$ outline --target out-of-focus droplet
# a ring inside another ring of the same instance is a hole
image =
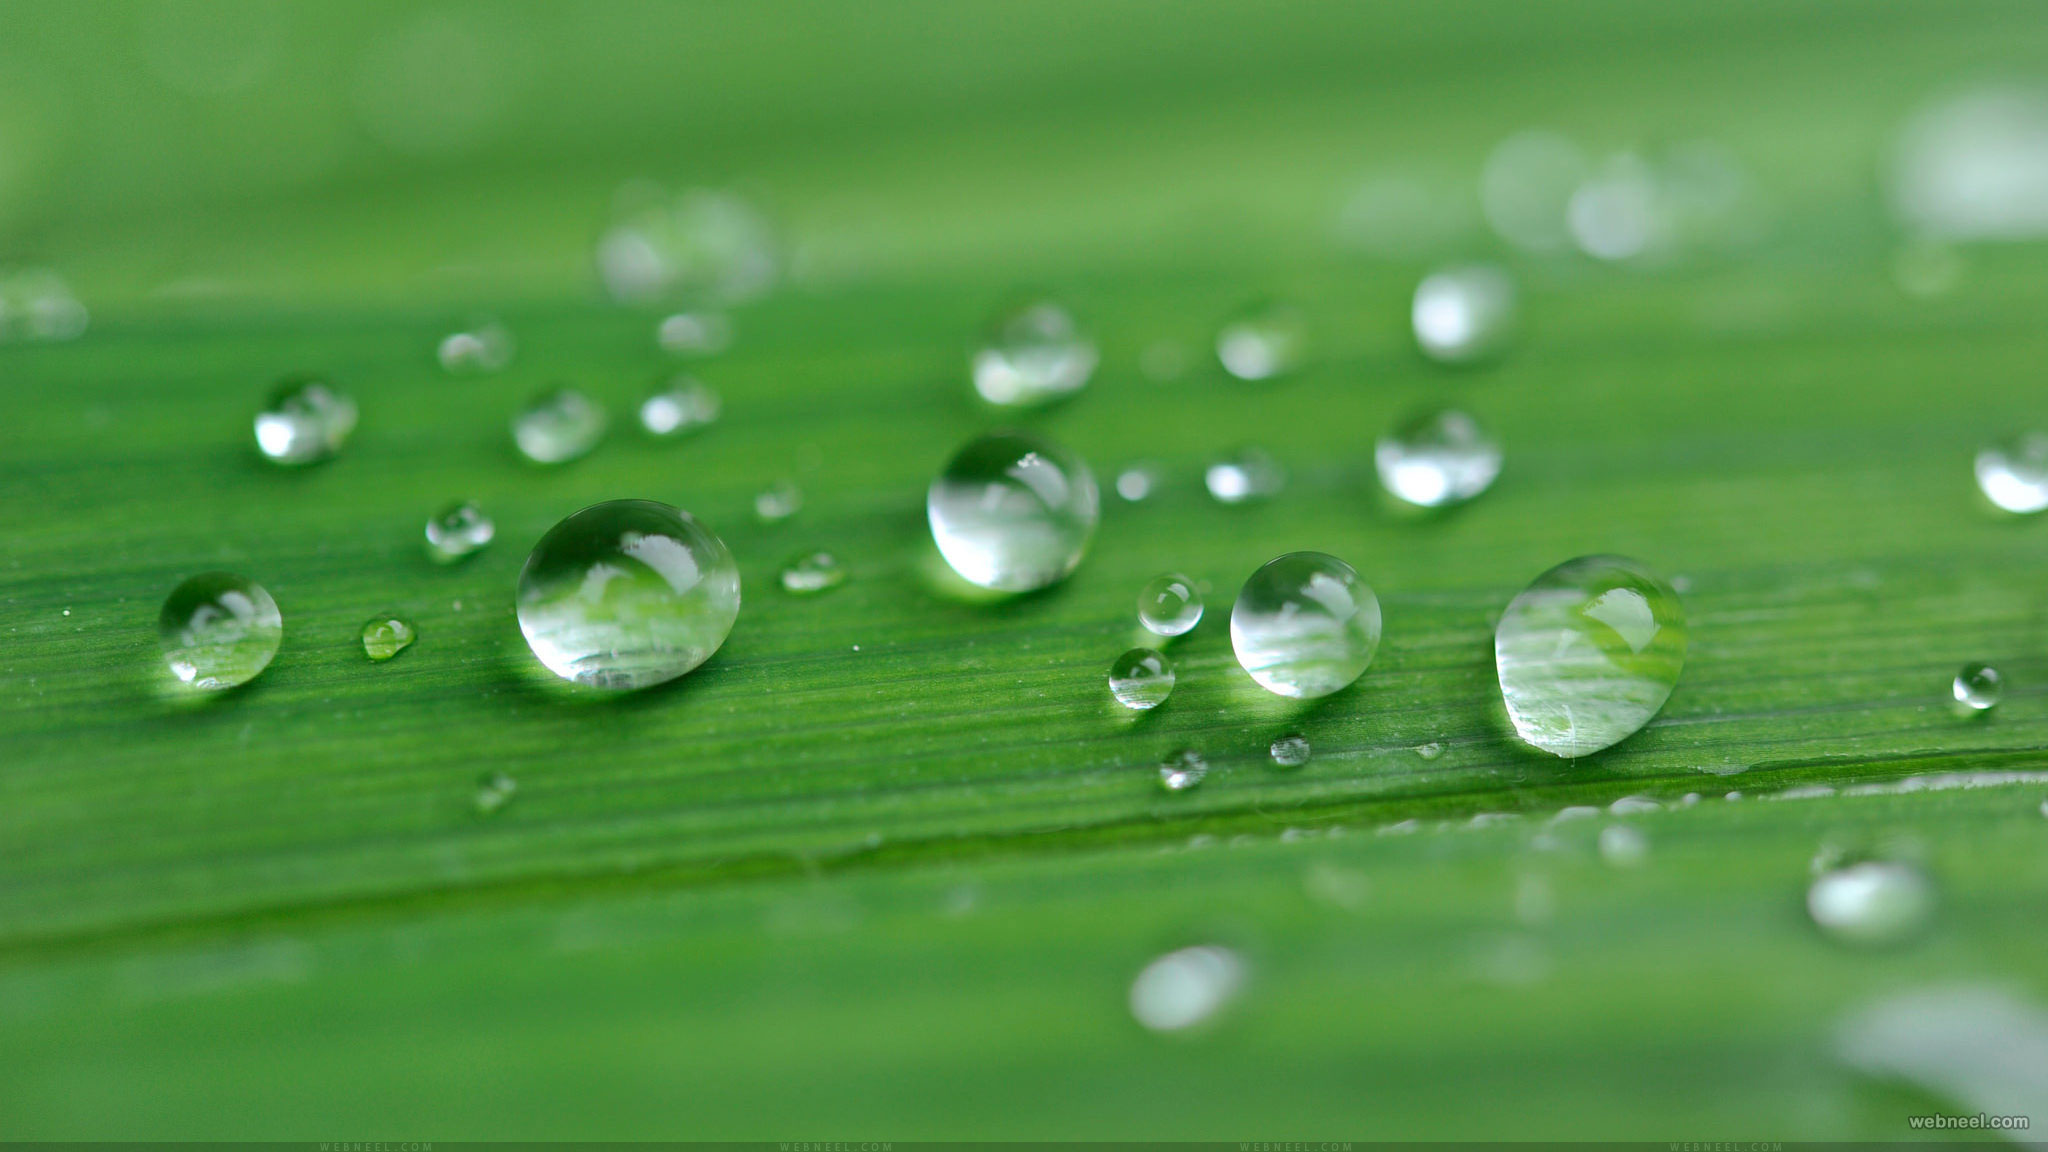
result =
[[[563,388],[542,394],[521,410],[512,421],[512,432],[515,443],[522,454],[536,463],[549,464],[563,463],[586,455],[601,440],[608,422],[604,409],[582,392]]]
[[[645,193],[626,196],[615,221],[599,240],[596,260],[607,290],[621,302],[642,303],[673,297],[735,304],[760,297],[773,287],[783,267],[779,239],[767,216],[745,199],[728,192],[695,188],[673,196],[649,188]]]
[[[502,809],[513,798],[518,788],[514,778],[500,771],[495,771],[485,775],[479,782],[473,801],[475,808],[480,815],[490,815]]]
[[[639,408],[639,418],[642,426],[649,434],[660,437],[681,437],[705,428],[716,422],[723,408],[720,396],[708,386],[690,376],[676,376],[646,398]]]
[[[1133,1018],[1142,1026],[1154,1032],[1176,1032],[1207,1021],[1237,995],[1245,980],[1246,966],[1233,950],[1215,945],[1204,945],[1172,951],[1153,960],[1142,969],[1130,988],[1129,1005]]]
[[[1556,255],[1573,247],[1568,214],[1572,196],[1586,177],[1588,162],[1584,152],[1570,139],[1551,131],[1529,130],[1503,140],[1490,154],[1482,173],[1480,188],[1481,205],[1489,224],[1501,238],[1523,250],[1542,255]]]
[[[1903,129],[1891,167],[1891,202],[1899,219],[1917,232],[1951,241],[2017,241],[2048,237],[2048,88],[2008,85],[1972,89],[1936,101],[1911,118]]]
[[[501,371],[511,363],[516,348],[511,333],[504,325],[495,321],[485,320],[445,336],[437,347],[437,359],[445,371],[458,374],[479,374]]]
[[[1216,353],[1219,361],[1230,375],[1244,381],[1261,381],[1287,374],[1299,368],[1308,352],[1308,322],[1299,309],[1280,301],[1261,301],[1245,307],[1223,324],[1216,337]]]
[[[1814,880],[1807,893],[1807,908],[1815,924],[1829,936],[1849,944],[1869,946],[1897,944],[1919,933],[1932,919],[1937,898],[1933,884],[1920,869],[1902,861],[1867,860],[1828,870]]]
[[[1603,861],[1611,866],[1622,868],[1637,867],[1647,861],[1649,853],[1649,842],[1645,834],[1633,826],[1625,824],[1613,824],[1602,829],[1597,840],[1598,851]]]
[[[1975,473],[1978,484],[1985,497],[2002,510],[2017,514],[2033,514],[2048,508],[2048,433],[2030,431],[1992,444],[1979,451],[1975,459]]]
[[[837,587],[847,579],[847,572],[832,552],[814,551],[794,559],[781,570],[780,579],[783,589],[794,594],[807,595],[825,591]]]
[[[657,326],[657,344],[665,351],[678,356],[711,356],[725,351],[733,340],[733,323],[725,312],[698,310],[674,313],[663,318]]]
[[[1449,363],[1465,363],[1482,359],[1502,349],[1512,329],[1516,310],[1515,286],[1505,271],[1494,265],[1468,265],[1439,270],[1424,278],[1415,291],[1411,313],[1413,331],[1419,348],[1432,359]]]
[[[976,391],[986,402],[1003,407],[1028,407],[1046,403],[1078,392],[1091,378],[1098,361],[1097,347],[1064,307],[1049,301],[1037,301],[1002,315],[993,324],[971,359],[972,378]]]
[[[776,481],[755,495],[754,508],[756,516],[762,523],[773,524],[788,520],[801,510],[803,499],[802,491],[793,479],[785,477]]]
[[[1463,503],[1486,491],[1500,471],[1503,457],[1500,445],[1468,414],[1452,408],[1432,408],[1413,415],[1380,438],[1375,447],[1375,465],[1383,487],[1391,495],[1414,507],[1437,508]]]
[[[1245,445],[1210,464],[1204,472],[1205,485],[1213,498],[1226,505],[1238,505],[1269,499],[1284,490],[1287,477],[1285,470],[1271,454],[1256,446]]]
[[[1118,473],[1114,482],[1114,488],[1118,496],[1127,502],[1134,503],[1143,501],[1151,495],[1158,481],[1158,473],[1156,467],[1149,465],[1133,465]]]
[[[327,459],[338,452],[356,426],[357,410],[354,401],[325,381],[314,377],[290,377],[278,384],[254,419],[256,445],[266,458],[283,465],[301,465]]]
[[[49,268],[0,268],[0,344],[15,340],[60,342],[75,339],[83,334],[89,324],[89,314],[62,276]],[[5,176],[5,154],[0,152],[0,178]]]
[[[1182,792],[1197,786],[1208,773],[1208,764],[1200,754],[1191,749],[1182,749],[1170,755],[1158,765],[1158,770],[1161,786],[1169,792]]]

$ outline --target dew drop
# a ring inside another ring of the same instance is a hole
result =
[[[676,376],[646,398],[639,407],[639,420],[644,430],[657,437],[681,437],[698,431],[716,422],[723,408],[720,396],[708,386],[689,376]]]
[[[1286,471],[1269,453],[1255,446],[1244,446],[1208,466],[1205,472],[1205,485],[1213,498],[1226,505],[1237,505],[1269,499],[1285,489]]]
[[[1208,773],[1208,764],[1200,754],[1191,749],[1181,749],[1168,757],[1159,764],[1158,771],[1162,787],[1171,792],[1187,791],[1199,784]]]
[[[1806,904],[1814,923],[1830,937],[1855,945],[1882,945],[1900,942],[1920,932],[1932,918],[1936,902],[1933,884],[1919,868],[1899,861],[1867,860],[1828,870],[1817,878],[1808,889]]]
[[[1231,638],[1238,662],[1263,688],[1283,696],[1305,699],[1327,696],[1353,683],[1370,664],[1381,636],[1381,610],[1376,595],[1349,564],[1321,552],[1294,552],[1273,559],[1252,575],[1240,591],[1231,615]]]
[[[1599,854],[1603,861],[1613,867],[1630,868],[1639,866],[1648,860],[1649,844],[1647,837],[1637,828],[1624,824],[1613,824],[1602,829],[1597,842]]]
[[[489,544],[495,536],[495,523],[475,502],[461,501],[447,506],[428,519],[425,528],[426,549],[431,559],[444,564],[453,563],[476,553]]]
[[[1501,349],[1511,328],[1516,307],[1514,283],[1505,271],[1493,265],[1469,265],[1438,270],[1423,279],[1415,291],[1411,315],[1414,334],[1421,351],[1433,359],[1448,363],[1466,363],[1484,358]]]
[[[1082,560],[1099,519],[1099,495],[1093,475],[1082,461],[1051,441],[1024,432],[1002,432],[979,437],[959,449],[932,484],[928,494],[928,516],[934,541],[950,568],[976,586],[1006,592],[1025,592],[1049,586],[1072,572]]]
[[[1957,674],[1952,682],[1952,691],[1955,702],[1960,708],[1973,713],[1985,712],[1997,705],[2002,697],[2004,688],[2003,676],[1995,667],[1979,662],[1967,663]]]
[[[1139,594],[1137,604],[1140,622],[1148,630],[1162,637],[1179,637],[1195,628],[1204,614],[1204,601],[1196,583],[1190,577],[1177,573],[1169,573],[1154,578],[1146,584]]]
[[[665,351],[678,356],[711,356],[724,351],[730,346],[733,336],[732,320],[725,313],[710,311],[684,311],[665,316],[657,325],[657,344]]]
[[[445,336],[437,346],[437,358],[443,369],[453,374],[482,374],[500,371],[510,365],[515,347],[509,330],[496,321],[485,321]]]
[[[754,508],[757,519],[766,524],[780,523],[794,516],[802,508],[803,498],[801,490],[793,480],[785,478],[777,481],[754,497]]]
[[[326,459],[338,452],[356,425],[357,411],[354,401],[320,378],[292,376],[276,385],[254,420],[255,439],[261,454],[274,462],[286,465],[303,465]]]
[[[517,616],[528,645],[547,668],[565,680],[601,689],[629,691],[669,681],[698,667],[722,645],[737,618],[741,600],[739,573],[729,550],[717,536],[685,512],[650,500],[615,500],[587,507],[558,523],[535,546],[518,580]]]
[[[814,594],[835,588],[846,581],[847,573],[835,556],[828,551],[814,551],[803,555],[789,562],[779,574],[783,589],[794,594]]]
[[[1434,760],[1440,757],[1444,750],[1443,743],[1435,741],[1430,741],[1414,747],[1413,751],[1423,760]]]
[[[1174,688],[1176,677],[1174,666],[1166,657],[1156,651],[1145,648],[1134,648],[1122,654],[1112,663],[1108,676],[1109,687],[1116,700],[1125,707],[1137,711],[1148,711],[1165,702]]]
[[[1687,635],[1682,604],[1667,582],[1635,561],[1615,556],[1588,556],[1565,562],[1540,576],[1510,602],[1497,625],[1495,643],[1498,678],[1510,720],[1524,742],[1562,757],[1580,757],[1607,748],[1640,730],[1660,711],[1677,683],[1684,661]]]
[[[364,650],[370,660],[379,662],[391,660],[416,640],[416,631],[407,621],[391,615],[379,615],[366,622],[363,627],[361,637]]]
[[[592,450],[602,437],[607,425],[607,417],[601,406],[580,392],[564,388],[543,394],[532,401],[516,415],[512,423],[512,433],[519,451],[530,460],[544,464],[564,463],[582,456]]]
[[[1236,953],[1219,945],[1204,945],[1174,951],[1158,957],[1144,967],[1133,982],[1129,994],[1129,1009],[1139,1025],[1156,1032],[1176,1032],[1199,1024],[1213,1016],[1238,994],[1244,982],[1246,966]]]
[[[1498,475],[1503,459],[1500,445],[1469,415],[1457,409],[1435,408],[1414,415],[1380,438],[1375,447],[1375,464],[1382,485],[1389,494],[1411,506],[1426,508],[1446,507],[1468,501],[1485,491]]]
[[[516,779],[502,772],[492,772],[480,779],[473,803],[479,815],[490,815],[502,809],[513,797],[517,789]]]
[[[1158,480],[1156,467],[1148,465],[1133,465],[1120,472],[1115,478],[1114,488],[1118,496],[1127,502],[1136,503],[1145,500],[1152,494]]]
[[[1998,509],[2017,514],[2037,513],[2048,507],[2048,433],[2029,432],[1986,447],[1976,455],[1975,474],[1980,490]]]
[[[1256,381],[1274,378],[1295,371],[1305,359],[1308,343],[1308,326],[1305,318],[1298,309],[1283,303],[1268,301],[1250,305],[1224,323],[1216,336],[1216,352],[1219,361],[1229,374],[1241,380]]]
[[[1275,765],[1282,768],[1294,768],[1305,764],[1310,760],[1312,752],[1309,740],[1303,735],[1296,733],[1290,733],[1274,740],[1269,747],[1269,756]]]
[[[283,637],[282,617],[274,600],[261,585],[235,574],[215,571],[194,575],[177,586],[164,601],[159,618],[159,636],[166,663],[179,681],[202,690],[221,690],[244,684],[263,671],[278,651]]]
[[[974,352],[971,363],[974,388],[989,403],[1005,407],[1027,407],[1046,403],[1076,393],[1088,383],[1098,362],[1098,349],[1065,308],[1048,301],[1036,301],[1001,316],[991,325],[982,345]]]

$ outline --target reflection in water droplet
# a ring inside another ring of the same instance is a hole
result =
[[[755,514],[760,521],[768,524],[779,523],[793,517],[802,508],[803,494],[793,479],[783,478],[756,494],[754,501]]]
[[[313,377],[290,377],[278,384],[254,419],[256,445],[265,457],[279,464],[300,465],[327,459],[339,451],[356,425],[357,411],[354,401],[324,381]]]
[[[159,638],[167,665],[178,680],[199,690],[221,690],[247,683],[266,668],[282,644],[283,630],[279,608],[264,587],[246,578],[227,572],[206,572],[181,582],[166,599],[159,614]]]
[[[495,536],[495,524],[475,502],[461,501],[447,506],[428,520],[425,527],[425,540],[429,558],[441,563],[451,563],[474,554],[489,544]]]
[[[1440,270],[1424,278],[1415,291],[1411,312],[1412,329],[1420,349],[1429,357],[1445,363],[1464,363],[1483,359],[1502,348],[1513,324],[1516,304],[1514,284],[1505,271],[1493,265],[1468,265]]]
[[[976,391],[989,403],[1007,407],[1024,407],[1046,403],[1075,393],[1088,383],[1098,362],[1098,350],[1065,308],[1048,301],[1037,301],[999,317],[972,358],[972,376]]]
[[[563,388],[539,396],[517,414],[512,423],[513,437],[520,452],[534,462],[545,464],[563,463],[587,454],[601,440],[607,424],[606,414],[598,404],[580,392]]]
[[[1146,629],[1163,637],[1176,637],[1191,631],[1200,621],[1204,612],[1204,602],[1196,583],[1189,577],[1176,573],[1168,573],[1154,578],[1145,585],[1138,596],[1138,613],[1140,621]]]
[[[1224,504],[1235,505],[1270,499],[1284,489],[1287,477],[1284,469],[1269,453],[1255,446],[1245,446],[1209,465],[1205,472],[1205,485],[1213,498]]]
[[[1133,1017],[1141,1026],[1156,1032],[1169,1032],[1189,1028],[1210,1018],[1238,994],[1246,977],[1246,966],[1234,951],[1220,946],[1206,945],[1182,949],[1156,958],[1140,972],[1130,988],[1129,1005]]]
[[[1935,908],[1935,892],[1931,881],[1917,867],[1898,861],[1868,860],[1827,871],[1814,881],[1807,893],[1807,908],[1816,925],[1834,939],[1857,945],[1880,945],[1900,942],[1918,933],[1931,921]]]
[[[1262,687],[1279,695],[1301,699],[1319,698],[1341,690],[1357,680],[1371,662],[1381,636],[1381,609],[1375,594],[1346,562],[1320,552],[1295,552],[1272,559],[1249,578],[1238,595],[1231,615],[1231,637],[1237,661]]]
[[[935,544],[950,567],[972,585],[1006,592],[1025,592],[1049,586],[1072,572],[1082,560],[1099,519],[1099,494],[1092,474],[1084,463],[1053,442],[1022,432],[1002,432],[981,437],[960,448],[932,484],[928,494],[928,516]]]
[[[1109,687],[1116,700],[1125,707],[1137,711],[1147,711],[1165,702],[1174,688],[1176,676],[1173,664],[1157,651],[1136,647],[1124,653],[1112,663],[1108,676]]]
[[[380,662],[390,660],[412,644],[417,634],[408,621],[386,614],[374,617],[363,625],[361,640],[365,653],[370,660]]]
[[[1981,491],[1998,508],[2017,514],[2037,513],[2048,507],[2048,434],[2031,431],[1983,448],[1975,457],[1975,475]]]
[[[1997,669],[1984,663],[1974,662],[1964,666],[1953,679],[1952,691],[1955,702],[1964,709],[1974,712],[1986,712],[1999,703],[2004,691],[2003,677]]]
[[[1162,787],[1171,792],[1187,791],[1199,784],[1208,772],[1207,762],[1200,754],[1191,749],[1181,749],[1168,757],[1159,764],[1158,771]]]
[[[1216,351],[1219,361],[1229,374],[1241,380],[1254,381],[1270,379],[1298,369],[1306,355],[1308,343],[1308,327],[1306,319],[1298,309],[1284,303],[1265,301],[1250,305],[1224,323],[1216,338]]]
[[[733,326],[730,317],[721,311],[686,311],[668,315],[661,320],[657,328],[657,343],[664,351],[680,356],[709,356],[725,351],[733,340]]]
[[[1292,768],[1301,766],[1310,760],[1312,752],[1309,740],[1301,734],[1293,733],[1275,739],[1269,746],[1269,755],[1274,764],[1283,768]]]
[[[834,588],[846,581],[846,571],[831,552],[815,551],[796,558],[784,567],[780,575],[781,584],[786,591],[797,594],[813,594]]]
[[[1499,472],[1503,459],[1500,446],[1472,416],[1455,409],[1435,408],[1414,415],[1380,438],[1375,447],[1375,464],[1382,485],[1389,494],[1413,506],[1427,508],[1445,507],[1465,502],[1487,490]]]

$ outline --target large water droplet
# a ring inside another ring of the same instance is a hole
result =
[[[494,537],[496,524],[475,502],[461,501],[447,506],[430,518],[425,525],[425,540],[429,557],[440,563],[452,563],[476,553],[489,544]]]
[[[2033,514],[2048,508],[2048,433],[2029,432],[1986,447],[1975,457],[1975,475],[1982,493],[1998,508],[2017,514]]]
[[[406,621],[393,615],[381,614],[364,623],[361,638],[365,653],[370,660],[380,662],[390,660],[412,644],[416,638],[416,630]]]
[[[1964,666],[1955,676],[1952,686],[1953,697],[1958,706],[1973,712],[1987,711],[1998,704],[2003,695],[2004,683],[2002,675],[1995,667],[1979,662],[1974,662]]]
[[[729,193],[698,188],[671,197],[655,188],[633,187],[624,192],[616,222],[598,241],[597,260],[602,279],[614,298],[634,304],[676,295],[733,304],[761,296],[775,284],[781,265],[778,239],[768,218],[748,201]]]
[[[1637,732],[1660,711],[1675,686],[1683,666],[1687,635],[1682,605],[1669,583],[1635,561],[1614,556],[1588,556],[1566,562],[1541,575],[1509,603],[1497,627],[1495,645],[1499,680],[1508,715],[1522,740],[1561,757],[1580,757],[1606,748]]]
[[[1311,759],[1312,751],[1310,741],[1304,736],[1297,733],[1290,733],[1273,740],[1269,747],[1269,757],[1276,766],[1284,768],[1294,768],[1305,764]]]
[[[1237,994],[1245,979],[1245,963],[1231,950],[1220,946],[1206,945],[1182,949],[1162,955],[1145,966],[1134,980],[1129,993],[1129,1006],[1134,1019],[1142,1026],[1155,1032],[1170,1032],[1192,1027],[1211,1017]]]
[[[1456,409],[1440,408],[1426,410],[1404,421],[1379,439],[1375,448],[1375,465],[1386,492],[1411,505],[1427,508],[1443,507],[1466,502],[1486,490],[1498,474],[1503,460],[1500,445],[1471,416]]]
[[[580,392],[563,388],[539,396],[517,414],[512,423],[513,438],[521,453],[537,463],[554,464],[573,460],[591,451],[602,437],[608,422],[602,406]]]
[[[1146,584],[1139,594],[1137,603],[1139,620],[1147,630],[1163,637],[1176,637],[1191,631],[1200,621],[1204,612],[1204,600],[1195,582],[1186,575],[1169,573],[1154,578]]]
[[[1087,385],[1099,358],[1095,343],[1085,335],[1067,309],[1047,301],[1038,301],[1001,316],[991,327],[982,345],[972,356],[972,377],[977,392],[989,403],[1007,407],[1039,405],[1071,394]]]
[[[295,377],[279,382],[254,420],[255,441],[264,457],[281,464],[302,465],[326,459],[338,452],[356,425],[357,411],[354,401],[323,380],[311,377]]]
[[[1515,286],[1505,271],[1492,265],[1471,265],[1435,271],[1420,282],[1414,294],[1411,317],[1414,334],[1421,350],[1433,359],[1450,363],[1474,362],[1501,349],[1512,327],[1515,311]]]
[[[1231,637],[1238,663],[1264,688],[1279,695],[1303,699],[1327,696],[1353,683],[1369,666],[1381,637],[1381,610],[1376,595],[1349,564],[1321,552],[1294,552],[1270,560],[1244,583],[1231,615]]]
[[[651,500],[614,500],[586,508],[557,523],[537,544],[519,575],[517,617],[529,646],[544,665],[565,680],[604,689],[631,690],[665,682],[697,668],[723,644],[738,614],[741,600],[739,572],[723,541],[687,513]]]
[[[1210,464],[1204,474],[1205,485],[1213,498],[1224,504],[1235,505],[1270,499],[1284,489],[1286,482],[1286,471],[1275,458],[1261,448],[1247,445]]]
[[[659,437],[679,437],[693,433],[716,422],[723,405],[718,394],[708,386],[689,376],[677,376],[645,399],[639,409],[639,420],[646,432]]]
[[[1132,710],[1145,711],[1164,703],[1174,688],[1176,675],[1172,662],[1156,651],[1145,648],[1134,648],[1122,654],[1112,663],[1108,676],[1109,689],[1119,703]]]
[[[835,588],[845,581],[848,573],[832,553],[824,551],[815,551],[796,558],[784,567],[780,574],[780,582],[786,591],[796,594],[812,594]]]
[[[1173,753],[1159,764],[1158,769],[1161,786],[1171,792],[1186,791],[1198,785],[1208,773],[1208,764],[1200,754],[1191,749],[1182,749]]]
[[[1001,432],[977,438],[960,449],[933,482],[928,493],[928,515],[934,540],[947,563],[963,578],[976,586],[1007,592],[1023,592],[1049,586],[1072,572],[1082,559],[1099,519],[1099,492],[1089,467],[1057,444],[1024,432]]]
[[[1919,932],[1931,920],[1936,903],[1933,884],[1918,868],[1900,861],[1868,860],[1829,870],[1814,880],[1807,893],[1807,908],[1816,925],[1833,938],[1856,945],[1881,945],[1899,942]]]
[[[1280,302],[1264,301],[1247,307],[1224,323],[1216,337],[1216,351],[1219,361],[1229,374],[1241,380],[1254,381],[1269,379],[1297,370],[1305,358],[1308,345],[1308,327],[1306,319],[1298,309]]]
[[[177,679],[198,689],[215,690],[230,688],[246,683],[265,669],[279,649],[283,636],[282,617],[274,600],[260,584],[235,574],[215,571],[194,575],[177,586],[165,600],[159,616],[159,635],[166,662]]]

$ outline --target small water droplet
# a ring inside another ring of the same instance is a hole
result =
[[[2029,432],[1985,447],[1975,457],[1975,475],[1982,493],[1998,508],[2017,514],[2037,513],[2048,507],[2048,433]]]
[[[779,523],[792,517],[801,509],[803,501],[802,492],[793,479],[784,478],[777,481],[756,495],[754,501],[755,516],[762,522],[769,524]]]
[[[1203,945],[1167,953],[1146,964],[1131,985],[1128,1008],[1139,1025],[1156,1032],[1174,1032],[1205,1022],[1237,995],[1245,980],[1246,966],[1234,951],[1217,945]]]
[[[537,397],[517,414],[512,423],[512,434],[520,452],[534,462],[545,464],[563,463],[585,455],[595,447],[606,429],[607,417],[602,407],[585,395],[572,389],[560,388]]]
[[[370,660],[380,662],[390,660],[412,644],[416,638],[416,631],[406,620],[386,614],[373,617],[363,625],[361,637],[364,650]]]
[[[1269,499],[1285,489],[1286,471],[1270,454],[1258,447],[1247,445],[1209,465],[1205,472],[1205,485],[1214,499],[1227,505],[1236,505]]]
[[[657,326],[657,344],[665,351],[678,356],[710,356],[725,351],[733,340],[733,326],[730,317],[723,312],[703,311],[684,311],[664,317]]]
[[[1195,582],[1187,576],[1177,573],[1168,573],[1154,578],[1146,584],[1139,594],[1137,602],[1139,620],[1145,628],[1162,637],[1179,637],[1196,627],[1204,614],[1204,600]]]
[[[428,519],[425,528],[425,540],[429,557],[440,563],[452,563],[476,553],[489,544],[495,536],[495,523],[475,502],[461,501],[447,506]]]
[[[547,668],[565,680],[601,689],[632,690],[668,681],[697,668],[724,643],[740,610],[740,576],[729,550],[717,536],[685,512],[648,500],[616,500],[590,506],[564,519],[542,537],[527,560],[518,581],[517,616],[528,645]]]
[[[1284,303],[1265,301],[1248,306],[1225,323],[1216,337],[1216,353],[1224,369],[1238,379],[1248,381],[1266,380],[1296,371],[1305,358],[1308,345],[1308,323],[1299,310]]]
[[[320,378],[292,376],[276,385],[254,420],[255,440],[264,457],[284,465],[302,465],[326,459],[338,452],[356,425],[357,411],[354,401]]]
[[[1199,784],[1208,773],[1208,764],[1200,754],[1191,749],[1181,749],[1168,757],[1159,764],[1158,771],[1161,784],[1167,791],[1178,792],[1189,790]]]
[[[1233,607],[1230,628],[1237,661],[1263,688],[1283,696],[1305,699],[1327,696],[1353,683],[1370,664],[1381,636],[1381,608],[1374,592],[1347,563],[1321,552],[1294,552],[1270,560],[1246,581]]]
[[[613,226],[598,240],[597,263],[607,290],[621,302],[642,303],[673,296],[737,303],[757,298],[773,288],[782,265],[779,239],[768,217],[747,200],[728,192],[695,188],[672,196],[653,186],[633,186],[624,191]]]
[[[1495,232],[1512,245],[1530,252],[1549,255],[1567,251],[1573,245],[1567,215],[1572,195],[1586,176],[1588,161],[1583,151],[1571,140],[1551,131],[1531,130],[1507,138],[1490,153],[1482,173],[1480,192],[1483,213]]]
[[[1377,441],[1374,464],[1386,492],[1413,506],[1427,508],[1445,507],[1465,502],[1484,492],[1498,475],[1503,459],[1500,445],[1469,415],[1454,408],[1433,408],[1411,416]]]
[[[1660,711],[1676,684],[1683,666],[1687,634],[1682,604],[1666,582],[1636,561],[1614,556],[1590,556],[1568,561],[1539,576],[1507,606],[1496,629],[1495,643],[1498,678],[1509,717],[1523,741],[1561,757],[1580,757],[1607,748],[1641,729]]]
[[[935,544],[950,567],[971,584],[1004,592],[1025,592],[1052,585],[1073,571],[1084,556],[1099,519],[1099,493],[1092,473],[1082,461],[1051,441],[1023,432],[1003,432],[979,437],[961,448],[933,482],[928,493],[928,516]]]
[[[1972,713],[1988,711],[2000,702],[2004,688],[2003,676],[1995,667],[1979,662],[1972,662],[1964,666],[1956,675],[1952,684],[1953,697],[1959,707]]]
[[[180,583],[165,600],[159,616],[159,636],[166,662],[179,681],[202,690],[221,690],[247,683],[265,669],[278,651],[283,637],[282,619],[277,604],[262,586],[242,576],[217,571],[198,574]]]
[[[510,331],[496,321],[483,321],[464,330],[451,333],[443,338],[437,347],[437,359],[445,371],[457,374],[480,374],[501,371],[511,363],[515,347]]]
[[[1274,740],[1269,747],[1269,755],[1274,764],[1282,768],[1294,768],[1305,764],[1310,760],[1312,752],[1309,740],[1303,735],[1296,733],[1290,733]]]
[[[1503,347],[1513,323],[1516,307],[1514,283],[1505,271],[1493,265],[1470,265],[1439,270],[1424,278],[1415,291],[1412,308],[1412,327],[1420,349],[1429,357],[1447,363],[1463,363],[1485,358]]]
[[[1601,829],[1598,839],[1598,851],[1603,861],[1611,866],[1627,868],[1640,866],[1648,859],[1649,843],[1647,837],[1639,830],[1627,824],[1614,824]]]
[[[722,410],[722,399],[714,390],[692,377],[681,375],[673,378],[643,401],[639,409],[639,422],[649,434],[659,437],[678,437],[694,433],[716,422]]]
[[[781,584],[786,591],[797,594],[809,594],[821,592],[837,587],[847,579],[847,573],[833,554],[826,551],[814,551],[803,555],[789,562],[782,570],[780,576]]]
[[[971,366],[975,389],[987,402],[1008,408],[1043,404],[1073,394],[1088,384],[1098,362],[1098,349],[1065,308],[1048,301],[1037,301],[1002,315],[990,327],[982,346],[974,352]]]
[[[1443,743],[1432,741],[1416,746],[1413,750],[1419,757],[1425,760],[1434,760],[1441,756],[1444,749]]]
[[[1145,648],[1134,648],[1122,654],[1112,663],[1108,676],[1108,684],[1115,699],[1126,708],[1138,711],[1147,711],[1165,702],[1174,688],[1176,677],[1174,666],[1166,657],[1156,651]]]
[[[1899,861],[1867,860],[1826,871],[1813,882],[1807,893],[1807,907],[1815,924],[1833,938],[1853,945],[1879,945],[1897,943],[1916,934],[1930,922],[1936,903],[1933,884],[1919,868]]]
[[[81,336],[89,324],[89,313],[60,274],[46,268],[0,269],[0,344],[17,339],[32,341],[68,341]]]
[[[1158,481],[1157,468],[1147,465],[1135,465],[1122,470],[1115,478],[1114,487],[1119,497],[1128,502],[1134,503],[1143,501],[1151,495]]]
[[[517,784],[514,778],[502,772],[493,772],[486,775],[480,780],[474,799],[474,806],[480,815],[490,815],[503,808],[513,797],[517,789]]]

